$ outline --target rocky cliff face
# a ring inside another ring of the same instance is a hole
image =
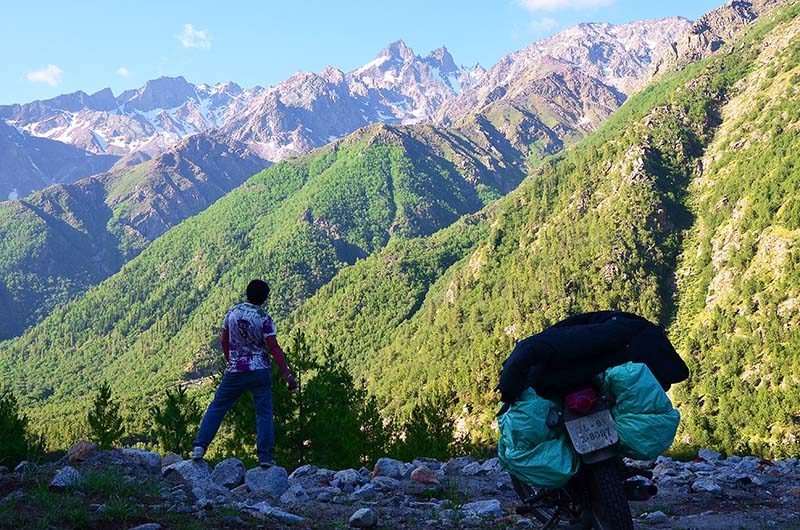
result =
[[[663,49],[654,62],[651,75],[646,77],[643,81],[644,85],[654,77],[664,73],[678,70],[693,62],[701,60],[716,52],[722,45],[762,14],[779,5],[785,3],[785,0],[732,0],[724,5],[702,16],[684,33],[678,36],[671,45]]]
[[[109,169],[116,162],[117,157],[109,155],[96,155],[73,145],[34,136],[24,131],[11,126],[0,120],[0,200],[13,199],[26,196],[34,191],[59,182],[71,182],[81,177]]]
[[[532,91],[532,87],[555,74],[569,80],[566,84],[587,87],[579,92],[603,91],[607,93],[617,93],[612,97],[618,101],[612,104],[612,112],[632,92],[649,69],[652,60],[662,47],[669,46],[675,38],[689,27],[691,21],[678,17],[666,19],[641,21],[617,26],[606,24],[580,24],[541,41],[535,42],[518,52],[508,55],[483,75],[478,82],[444,105],[436,120],[442,124],[453,124],[470,113],[483,112],[489,107],[501,104],[515,106]],[[570,100],[570,105],[593,106],[594,101],[575,101],[578,92],[566,89],[556,91],[546,96],[551,105],[563,100]],[[595,127],[599,121],[592,114],[581,114],[569,126],[576,127],[583,118],[593,120]],[[598,102],[601,107],[609,103],[608,97],[604,97]],[[608,115],[608,110],[601,110],[599,115]]]

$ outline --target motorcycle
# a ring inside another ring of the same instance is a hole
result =
[[[576,474],[562,487],[555,489],[537,489],[512,476],[512,483],[523,504],[516,512],[532,517],[542,530],[557,528],[565,529],[630,530],[634,528],[628,500],[645,500],[657,493],[657,488],[648,480],[653,477],[650,472],[626,466],[618,450],[619,439],[614,420],[609,409],[614,403],[614,396],[609,394],[599,395],[595,388],[587,388],[565,396],[561,410],[551,410],[545,423],[551,428],[563,426],[575,451],[580,455],[581,463]]]

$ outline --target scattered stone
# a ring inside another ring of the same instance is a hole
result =
[[[473,462],[464,466],[461,470],[461,474],[468,476],[473,476],[483,472],[482,466],[477,462]]]
[[[439,484],[440,482],[436,476],[431,469],[426,466],[422,465],[412,471],[410,479],[425,484]]]
[[[180,455],[173,453],[169,453],[162,458],[161,463],[162,468],[181,462],[184,459]]]
[[[72,463],[83,462],[95,454],[98,450],[98,446],[91,442],[82,440],[73,444],[67,451],[67,462]]]
[[[307,464],[299,467],[292,472],[288,477],[290,481],[304,477],[310,476],[316,474],[320,469],[316,466]]]
[[[301,485],[294,485],[289,488],[279,499],[282,504],[291,505],[307,502],[311,500],[311,498],[307,491]]]
[[[495,499],[491,499],[489,500],[484,500],[467,503],[461,507],[461,511],[468,517],[477,517],[481,518],[486,517],[491,517],[495,518],[503,516],[502,508],[499,501]]]
[[[722,494],[722,488],[716,483],[710,480],[703,479],[699,479],[691,484],[691,490],[697,493],[702,492],[716,494]]]
[[[82,482],[83,479],[80,473],[74,468],[70,466],[66,466],[59,470],[52,481],[49,485],[49,488],[53,490],[63,490],[70,487],[79,486]]]
[[[354,499],[359,500],[370,500],[375,498],[378,496],[378,492],[373,483],[368,483],[354,490],[350,496]]]
[[[353,469],[346,469],[336,473],[331,483],[332,486],[337,487],[348,493],[352,492],[363,480],[361,475]]]
[[[147,523],[129,529],[132,530],[161,530],[162,526],[160,524],[156,523]]]
[[[289,489],[288,478],[288,474],[284,468],[277,466],[272,466],[266,469],[258,467],[247,471],[245,475],[245,483],[252,493],[260,495],[266,494],[278,499]]]
[[[212,470],[209,464],[203,460],[198,461],[192,460],[185,460],[161,469],[162,477],[174,482],[184,482],[191,483],[205,481],[211,481],[212,474]]]
[[[379,491],[392,491],[398,489],[400,485],[400,481],[396,479],[389,477],[379,476],[374,478],[371,482]]]
[[[234,458],[230,458],[222,461],[215,466],[211,476],[211,480],[216,483],[229,489],[235,488],[244,483],[246,470],[245,466],[241,460]]]
[[[651,524],[666,524],[671,522],[670,518],[666,514],[661,511],[654,512],[641,514],[641,518]]]
[[[6,474],[9,472],[9,468],[6,466],[0,466],[0,475],[5,474]]]
[[[372,509],[366,508],[361,508],[352,515],[349,520],[349,526],[356,528],[370,528],[376,525],[378,520],[377,515]]]
[[[34,469],[35,465],[27,461],[22,460],[14,469],[14,472],[18,473],[22,473],[29,470]]]
[[[703,448],[698,451],[698,457],[708,462],[716,462],[720,460],[722,456],[719,452],[714,451],[707,449]]]
[[[279,521],[290,524],[303,525],[306,523],[306,519],[302,517],[289,513],[274,507],[265,502],[262,502],[257,504],[245,506],[245,509],[252,514],[251,515],[266,519],[267,518],[273,518]]]
[[[449,460],[444,464],[442,469],[446,475],[454,475],[460,473],[463,469],[463,468],[469,464],[477,462],[476,458],[469,456],[461,457],[453,458]]]
[[[153,452],[132,448],[123,448],[121,451],[123,457],[127,463],[140,466],[146,469],[157,471],[161,469],[162,465],[162,457],[158,454]]]
[[[397,460],[386,458],[380,458],[376,463],[372,475],[373,479],[380,476],[393,478],[399,480],[405,477],[405,464]]]

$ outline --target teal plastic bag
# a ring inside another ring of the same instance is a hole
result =
[[[623,455],[636,459],[647,460],[655,458],[669,448],[673,441],[680,421],[680,414],[672,405],[671,401],[646,365],[630,362],[607,369],[601,377],[601,386],[603,391],[610,390],[616,397],[616,404],[610,408],[615,420],[620,439]]]
[[[556,488],[562,486],[577,472],[581,460],[571,445],[564,429],[550,429],[545,423],[550,410],[559,408],[556,403],[538,396],[534,390],[528,388],[517,402],[512,405],[509,410],[498,418],[500,437],[498,443],[498,457],[501,467],[520,480],[536,488]]]

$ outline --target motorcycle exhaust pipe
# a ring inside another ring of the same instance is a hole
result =
[[[628,500],[633,501],[645,501],[657,494],[658,488],[654,484],[637,481],[628,481],[624,483],[625,494]]]

